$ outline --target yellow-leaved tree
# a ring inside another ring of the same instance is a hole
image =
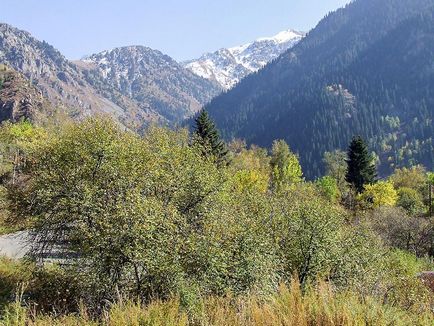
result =
[[[370,184],[365,186],[365,190],[359,197],[361,202],[373,207],[378,207],[387,206],[392,207],[396,205],[398,198],[398,194],[394,187],[393,183],[390,181],[381,181],[374,184]]]
[[[242,192],[245,191],[253,191],[266,192],[268,189],[270,181],[270,160],[265,149],[253,146],[249,149],[245,149],[245,143],[234,155],[230,168],[232,172],[235,190]]]

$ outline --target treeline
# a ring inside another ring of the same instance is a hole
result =
[[[243,141],[235,141],[227,145],[222,142],[206,112],[202,112],[191,135],[185,130],[172,131],[160,128],[150,128],[143,137],[121,129],[108,119],[90,119],[53,130],[36,127],[27,122],[15,124],[5,123],[0,130],[2,149],[2,180],[5,206],[9,215],[7,221],[28,228],[34,243],[31,258],[36,261],[61,253],[60,265],[53,267],[47,262],[44,267],[23,267],[26,276],[12,276],[0,272],[0,280],[7,285],[3,298],[19,292],[15,284],[22,282],[28,284],[19,297],[24,305],[40,312],[61,314],[77,312],[85,306],[88,315],[99,316],[120,298],[138,299],[145,304],[157,298],[163,300],[179,297],[181,309],[192,319],[200,316],[204,297],[253,295],[264,298],[276,292],[280,285],[291,286],[297,280],[302,288],[315,285],[317,280],[324,280],[335,294],[351,292],[358,296],[387,303],[384,309],[398,309],[407,318],[432,320],[433,295],[417,276],[419,272],[434,268],[427,257],[433,255],[433,224],[428,215],[428,184],[434,182],[433,176],[420,167],[398,170],[387,180],[375,182],[375,163],[362,139],[355,138],[348,156],[340,152],[328,153],[325,158],[328,175],[313,182],[305,182],[298,158],[284,141],[275,141],[271,152],[255,146],[247,147]]]

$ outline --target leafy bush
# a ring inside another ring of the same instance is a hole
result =
[[[425,168],[419,165],[409,168],[396,169],[390,178],[393,183],[397,189],[402,188],[408,188],[420,191],[424,186],[426,182],[426,172]]]
[[[408,214],[413,215],[418,215],[422,214],[426,212],[426,208],[424,205],[422,195],[417,191],[411,188],[402,187],[398,189],[398,197],[397,206],[404,208]]]
[[[318,179],[316,183],[319,188],[321,193],[330,201],[335,203],[339,200],[340,196],[340,192],[337,181],[333,177],[327,176],[319,179]]]
[[[15,296],[20,291],[19,286],[24,285],[28,282],[31,276],[32,269],[27,266],[26,265],[4,257],[0,257],[0,308],[2,311],[6,304],[10,302],[15,300]]]
[[[39,312],[51,313],[56,312],[56,314],[72,312],[78,311],[81,295],[78,290],[81,282],[79,276],[67,270],[62,269],[55,265],[37,266],[33,263],[25,260],[21,261],[16,261],[2,257],[0,260],[0,311],[2,311],[12,302],[13,307],[17,300],[22,301],[26,306],[31,307],[34,311]]]
[[[363,277],[368,278],[366,266],[378,258],[377,251],[371,249],[372,239],[368,233],[357,227],[349,227],[345,211],[322,198],[315,187],[308,184],[304,184],[274,198],[272,216],[275,216],[275,222],[272,233],[275,239],[285,279],[289,280],[294,273],[298,275],[302,283],[315,278],[319,275],[331,279],[337,284],[350,284],[357,279]]]
[[[294,153],[290,151],[288,144],[283,140],[278,140],[273,143],[272,149],[271,160],[272,180],[273,188],[278,191],[284,190],[292,184],[298,183],[302,181],[302,175],[303,177],[302,169],[300,165],[298,157]]]
[[[419,272],[434,269],[433,263],[423,259],[419,259],[415,256],[407,252],[399,250],[393,250],[386,256],[384,269],[387,269],[387,277],[384,282],[385,291],[384,296],[384,301],[388,303],[416,313],[420,313],[432,308],[434,304],[434,296],[430,289],[424,285],[418,277]]]
[[[418,256],[431,255],[433,254],[433,248],[434,230],[432,221],[423,217],[409,217],[402,208],[393,208],[383,207],[374,210],[369,217],[372,228],[382,239],[385,244],[390,246],[411,252]]]

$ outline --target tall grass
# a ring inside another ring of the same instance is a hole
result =
[[[362,298],[354,292],[336,292],[327,284],[323,282],[302,291],[300,285],[297,281],[293,281],[290,287],[282,286],[276,294],[267,298],[261,298],[254,296],[247,296],[242,298],[224,297],[210,297],[202,299],[195,314],[188,313],[181,305],[179,299],[173,299],[165,302],[157,300],[146,306],[130,301],[120,301],[105,312],[98,321],[91,320],[83,307],[80,314],[56,318],[45,315],[35,316],[28,310],[15,303],[7,308],[0,325],[10,326],[33,325],[37,326],[101,325],[113,326],[136,325],[153,325],[160,326],[185,325],[248,326],[252,325],[267,326],[281,325],[294,326],[323,325],[434,325],[434,315],[431,307],[417,313],[404,310],[384,304],[373,298],[369,297]]]

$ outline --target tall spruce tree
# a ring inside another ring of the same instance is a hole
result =
[[[376,169],[375,164],[371,155],[369,154],[367,145],[361,137],[359,136],[353,138],[348,150],[347,166],[346,181],[355,188],[358,193],[363,193],[365,185],[374,183],[376,178]]]
[[[214,123],[209,116],[206,110],[202,110],[199,114],[195,120],[194,138],[194,142],[200,144],[203,149],[204,156],[213,156],[218,164],[223,164],[227,163],[227,157],[228,151],[226,145],[223,140],[221,140],[219,133]]]

